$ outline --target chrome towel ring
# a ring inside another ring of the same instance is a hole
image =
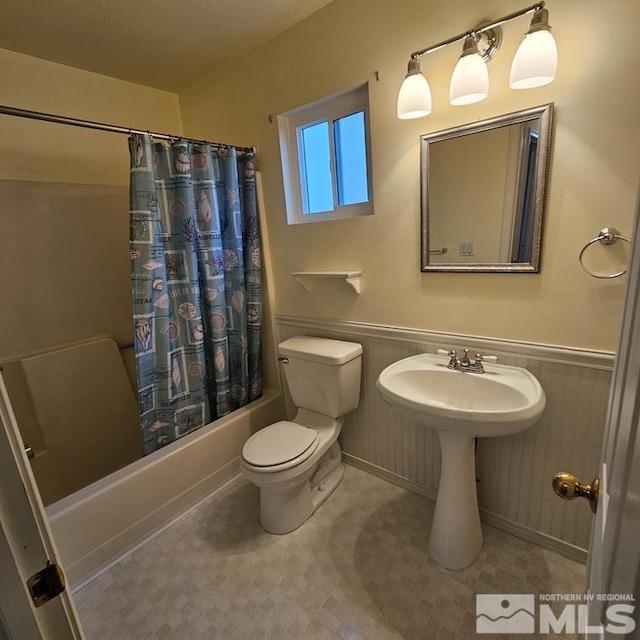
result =
[[[580,252],[579,257],[579,261],[580,265],[586,273],[593,277],[601,279],[612,279],[623,275],[627,272],[627,268],[619,272],[607,275],[600,275],[589,271],[583,262],[583,256],[588,247],[589,247],[596,242],[599,242],[604,245],[613,245],[617,240],[621,240],[630,243],[629,239],[620,235],[618,230],[612,227],[605,227],[600,231],[596,237],[587,242]]]

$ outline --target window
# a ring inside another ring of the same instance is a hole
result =
[[[353,90],[332,96],[285,113],[278,116],[287,216],[289,224],[323,221],[372,214],[373,210],[371,193],[369,129],[368,120],[368,88],[366,84]]]

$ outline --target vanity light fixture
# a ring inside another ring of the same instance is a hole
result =
[[[431,112],[432,106],[431,91],[427,80],[421,72],[419,59],[412,57],[409,62],[407,74],[400,90],[397,103],[397,117],[400,119],[413,119],[428,116]]]
[[[487,64],[478,51],[478,46],[475,34],[465,37],[462,53],[453,72],[450,83],[449,99],[451,104],[457,106],[471,104],[487,98],[489,87],[489,78]]]
[[[515,55],[511,67],[509,84],[512,89],[527,89],[545,85],[553,81],[555,77],[557,66],[557,46],[548,23],[548,9],[541,8],[536,10],[532,19],[530,29],[526,34]]]
[[[401,119],[410,119],[423,117],[431,113],[431,92],[428,82],[420,71],[420,58],[450,44],[464,39],[462,54],[455,67],[450,81],[450,104],[455,105],[473,104],[487,97],[489,82],[487,64],[499,48],[501,40],[501,25],[520,16],[534,12],[530,27],[516,53],[511,67],[509,84],[512,89],[534,88],[551,82],[555,77],[557,65],[557,46],[551,33],[544,1],[542,1],[489,23],[480,25],[473,29],[447,39],[435,45],[413,52],[410,58],[407,74],[400,88],[397,104],[397,116]]]

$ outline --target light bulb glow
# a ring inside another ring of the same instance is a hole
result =
[[[431,91],[427,80],[420,72],[407,75],[402,84],[398,95],[397,106],[397,117],[400,119],[413,119],[423,117],[429,115],[432,109],[432,104]]]
[[[487,65],[478,53],[468,55],[463,55],[458,61],[451,77],[449,95],[450,103],[455,106],[466,105],[481,101],[487,97],[489,89],[489,78]]]
[[[526,34],[516,53],[511,67],[509,84],[512,89],[527,89],[542,86],[551,82],[555,79],[558,58],[557,45],[550,31],[545,29]]]

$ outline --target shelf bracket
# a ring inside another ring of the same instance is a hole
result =
[[[311,289],[311,282],[315,279],[339,279],[344,280],[346,284],[352,288],[356,294],[361,294],[361,271],[301,271],[290,274],[308,293]]]

